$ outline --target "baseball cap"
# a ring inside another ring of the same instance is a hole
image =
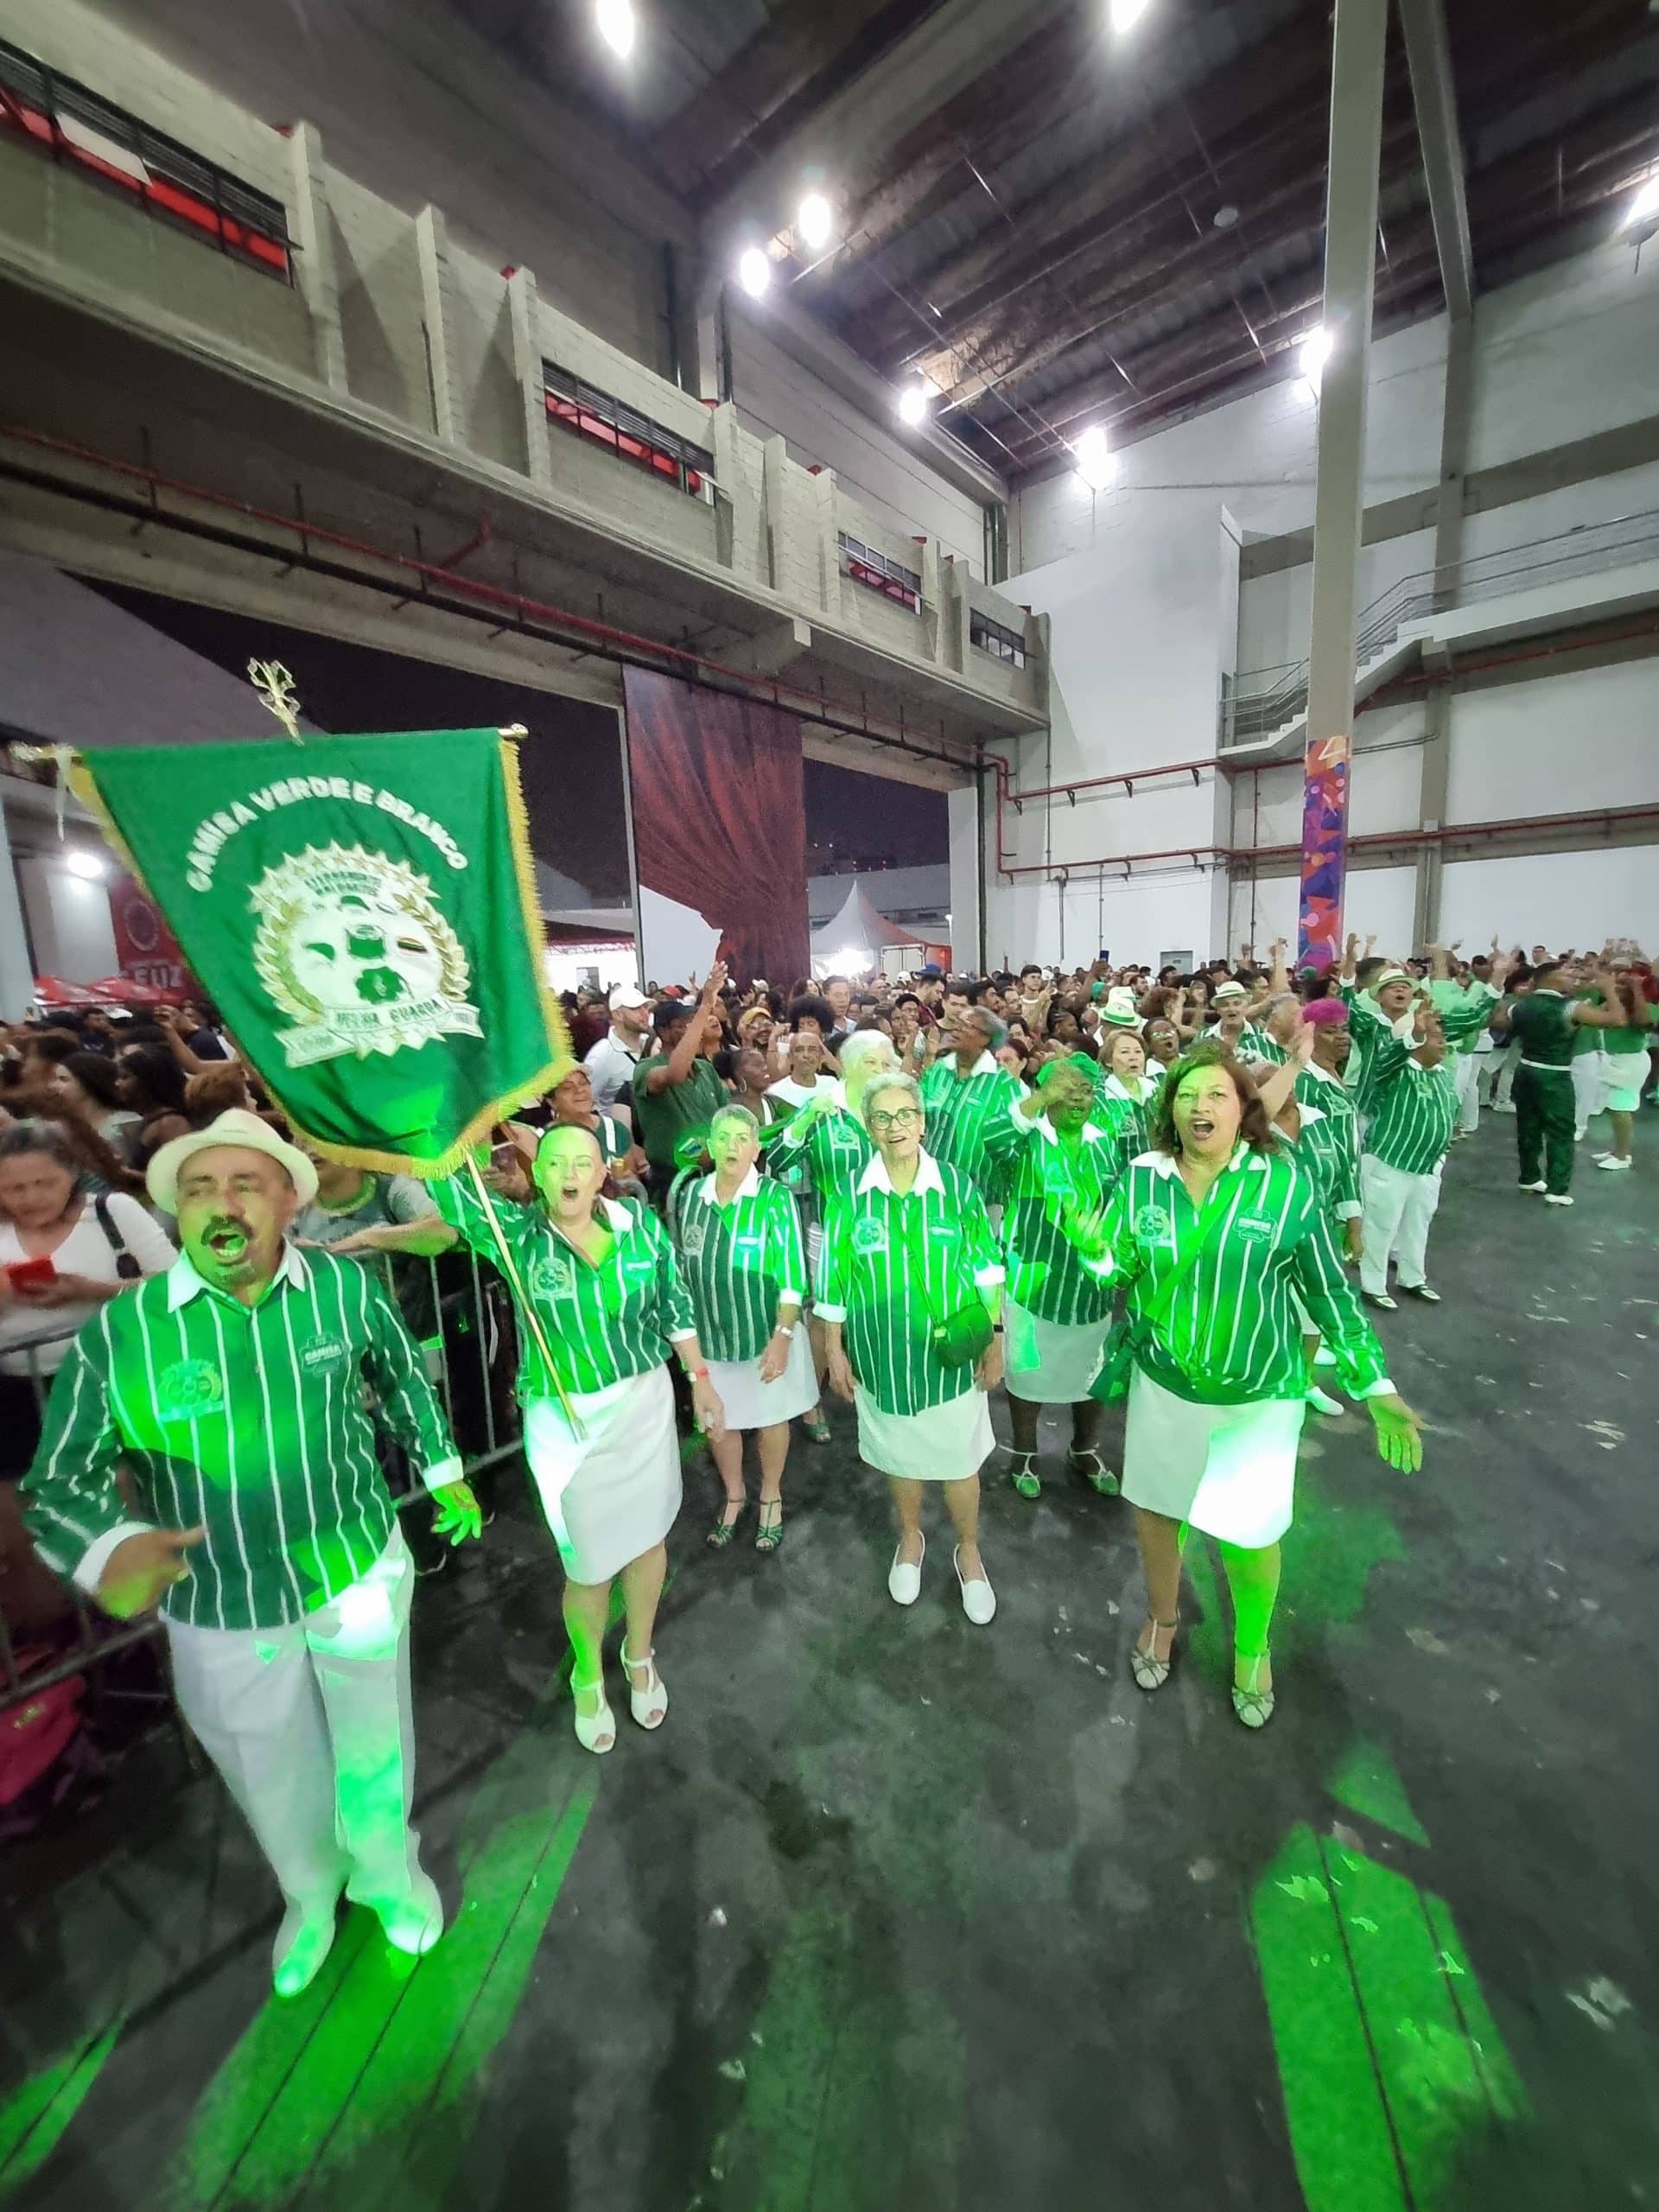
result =
[[[614,988],[608,993],[608,1004],[612,1008],[635,1009],[648,1007],[652,1002],[648,997],[633,986],[624,983]]]

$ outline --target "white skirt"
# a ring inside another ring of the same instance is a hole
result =
[[[1240,1548],[1259,1549],[1276,1542],[1292,1523],[1298,1442],[1306,1411],[1305,1400],[1266,1400],[1233,1405],[1202,1405],[1169,1392],[1137,1368],[1133,1374],[1128,1399],[1122,1482],[1122,1495],[1138,1507],[1178,1521]]]
[[[602,1584],[664,1540],[678,1516],[683,1491],[672,1389],[666,1363],[593,1393],[572,1394],[572,1405],[587,1433],[576,1439],[556,1398],[533,1399],[524,1408],[525,1454],[568,1578],[579,1584]]]
[[[798,1323],[790,1344],[788,1362],[783,1376],[772,1382],[761,1382],[759,1359],[737,1362],[709,1361],[710,1380],[721,1400],[727,1427],[733,1432],[745,1432],[785,1423],[810,1411],[818,1400],[818,1389],[806,1330]]]
[[[1042,1319],[1006,1296],[1003,1309],[1005,1350],[1005,1385],[1009,1395],[1026,1402],[1047,1404],[1073,1404],[1087,1397],[1101,1364],[1110,1318],[1084,1325],[1068,1325]]]
[[[928,1482],[951,1482],[973,1477],[995,1445],[986,1393],[976,1384],[955,1399],[907,1416],[880,1410],[861,1384],[855,1389],[861,1458],[873,1468],[892,1477]]]

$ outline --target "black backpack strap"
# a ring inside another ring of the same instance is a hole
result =
[[[116,1257],[116,1274],[124,1281],[141,1279],[142,1268],[139,1262],[128,1247],[113,1219],[107,1191],[100,1191],[94,1194],[94,1209],[102,1232]]]

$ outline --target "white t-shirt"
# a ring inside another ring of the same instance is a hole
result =
[[[767,1095],[783,1100],[792,1108],[798,1108],[821,1090],[837,1088],[837,1078],[820,1071],[810,1084],[802,1084],[791,1078],[785,1078],[768,1085]]]
[[[42,1375],[55,1374],[75,1332],[101,1308],[101,1302],[81,1301],[46,1307],[14,1294],[0,1304],[0,1373],[27,1375],[32,1360]],[[118,1258],[99,1220],[92,1196],[83,1198],[80,1215],[68,1234],[49,1255],[58,1274],[81,1275],[98,1281],[118,1282]],[[106,1199],[111,1221],[147,1276],[170,1268],[179,1255],[166,1234],[135,1198],[113,1192]],[[23,1249],[14,1225],[0,1220],[0,1267],[27,1261],[30,1256]],[[52,1340],[29,1351],[10,1348],[41,1332],[53,1332]]]

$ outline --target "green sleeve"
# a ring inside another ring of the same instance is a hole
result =
[[[1342,1381],[1351,1395],[1362,1395],[1387,1376],[1386,1362],[1380,1342],[1366,1320],[1357,1294],[1344,1271],[1327,1221],[1315,1193],[1310,1191],[1306,1211],[1306,1233],[1295,1249],[1297,1284],[1307,1312],[1335,1355]]]
[[[413,1340],[380,1282],[365,1270],[357,1269],[369,1343],[363,1368],[376,1393],[378,1414],[386,1429],[401,1444],[429,1487],[461,1478],[460,1456]]]
[[[440,1217],[480,1256],[499,1261],[499,1248],[490,1217],[470,1179],[454,1175],[434,1179],[428,1187]],[[518,1250],[532,1224],[529,1210],[518,1203],[491,1192],[492,1210],[510,1249]]]
[[[831,1322],[844,1319],[851,1285],[849,1266],[851,1227],[854,1208],[844,1198],[831,1194],[823,1214],[815,1300],[820,1318]]]
[[[977,1188],[964,1176],[957,1195],[967,1259],[976,1282],[983,1293],[1001,1284],[1004,1275],[1002,1255]]]
[[[25,1524],[43,1559],[62,1576],[70,1577],[92,1542],[132,1517],[123,1502],[116,1479],[122,1446],[110,1407],[107,1382],[108,1347],[100,1316],[89,1322],[76,1338],[55,1377],[45,1410],[41,1435],[30,1471],[22,1484]]]
[[[696,1334],[696,1324],[691,1300],[680,1271],[671,1240],[653,1213],[638,1202],[627,1201],[632,1207],[637,1218],[632,1234],[645,1233],[653,1247],[657,1263],[657,1322],[664,1342]]]
[[[778,1185],[766,1187],[776,1191],[779,1203],[767,1202],[770,1214],[769,1229],[776,1255],[777,1275],[781,1291],[796,1293],[804,1300],[810,1286],[799,1216],[795,1202]]]

